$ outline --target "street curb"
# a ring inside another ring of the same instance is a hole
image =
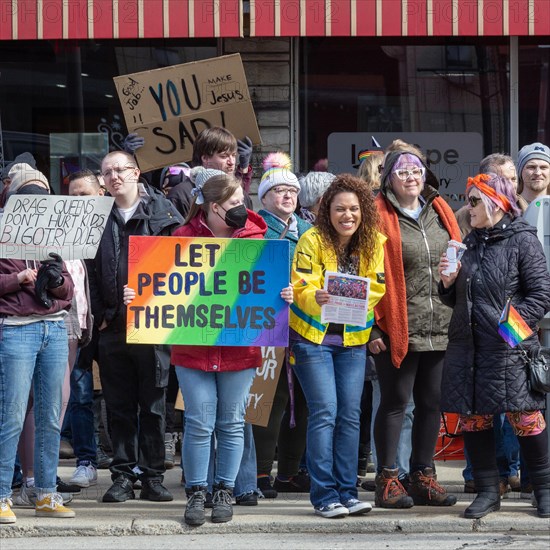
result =
[[[0,538],[37,537],[112,536],[225,534],[284,533],[323,533],[340,534],[397,533],[457,533],[488,532],[546,534],[550,533],[550,521],[529,515],[518,517],[517,513],[508,512],[495,514],[479,520],[468,520],[456,515],[449,515],[436,517],[419,514],[409,518],[399,518],[366,516],[332,520],[316,518],[307,518],[302,515],[285,517],[275,522],[271,516],[256,516],[252,518],[243,515],[225,524],[213,524],[208,521],[200,527],[190,527],[177,520],[152,520],[139,517],[126,519],[122,522],[97,524],[97,520],[81,519],[71,521],[54,519],[30,521],[25,525],[2,525],[0,529]]]

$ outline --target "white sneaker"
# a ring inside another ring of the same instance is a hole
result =
[[[326,506],[322,507],[317,507],[313,510],[315,514],[326,518],[342,518],[349,515],[349,510],[340,503],[332,503]]]
[[[368,513],[372,510],[372,505],[366,502],[363,502],[357,499],[353,498],[344,503],[344,507],[348,509],[350,515],[360,515]]]
[[[19,493],[13,500],[14,505],[20,507],[34,508],[37,498],[37,492],[35,487],[33,486],[28,487],[24,482],[20,489]]]
[[[76,469],[71,478],[69,483],[76,485],[83,488],[87,488],[97,483],[97,472],[96,468],[92,465],[88,463],[81,463]]]

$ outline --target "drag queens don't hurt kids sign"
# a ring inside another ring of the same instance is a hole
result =
[[[127,309],[127,342],[135,344],[168,344],[214,346],[288,346],[288,305],[280,296],[280,291],[289,285],[288,263],[289,259],[288,241],[249,239],[229,239],[174,237],[143,237],[131,236],[128,265],[128,286],[136,291],[136,296]]]

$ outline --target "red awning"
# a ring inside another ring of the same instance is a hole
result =
[[[242,37],[242,0],[0,0],[0,40],[49,39],[170,38],[205,37]]]
[[[550,0],[280,0],[276,2],[269,0],[250,0],[250,35],[254,37],[267,36],[544,36],[550,35]]]

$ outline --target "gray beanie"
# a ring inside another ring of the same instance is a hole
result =
[[[548,162],[550,165],[550,148],[542,143],[536,142],[522,147],[518,154],[518,175],[520,179],[523,170],[528,161],[534,159],[542,160]]]
[[[200,166],[192,169],[190,175],[191,179],[197,188],[201,189],[208,180],[216,176],[227,176],[226,173],[218,169],[206,168]]]
[[[307,208],[314,206],[318,200],[326,191],[336,176],[328,172],[316,172],[314,171],[299,179],[301,189],[299,193],[299,197],[300,205]]]

